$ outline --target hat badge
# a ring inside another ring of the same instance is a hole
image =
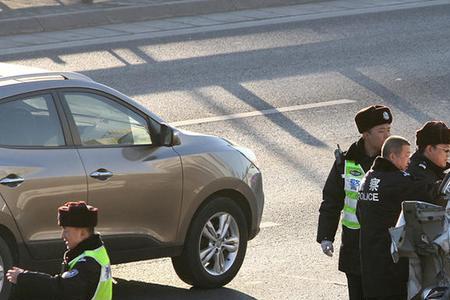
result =
[[[385,111],[384,113],[383,111],[383,116],[384,120],[389,120],[389,114]]]

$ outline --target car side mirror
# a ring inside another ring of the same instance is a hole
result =
[[[166,124],[162,123],[161,125],[160,132],[160,136],[159,134],[160,139],[159,141],[161,146],[172,146],[173,144],[173,138],[174,132],[173,134],[173,129]]]

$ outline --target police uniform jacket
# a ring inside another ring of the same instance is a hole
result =
[[[449,162],[445,168],[440,167],[435,164],[424,155],[418,151],[416,151],[411,158],[411,161],[409,166],[407,172],[414,176],[414,177],[423,179],[430,183],[433,183],[439,180],[443,180],[445,176],[445,171],[450,168]]]
[[[363,288],[365,297],[381,297],[407,294],[408,260],[402,257],[397,264],[393,262],[390,251],[391,240],[388,229],[395,226],[401,210],[401,202],[407,200],[418,200],[432,202],[437,194],[436,186],[425,181],[416,179],[409,174],[400,170],[388,160],[378,157],[375,161],[371,169],[365,176],[361,184],[357,210],[358,219],[361,225],[360,234],[360,244]]]
[[[323,199],[319,211],[319,216],[317,236],[317,243],[325,240],[334,241],[335,236],[340,219],[341,213],[343,209],[345,196],[343,175],[345,162],[338,163],[335,161],[326,181],[323,191]],[[343,225],[341,240],[341,244],[339,258],[339,270],[343,272],[356,275],[360,275],[359,235],[359,230],[349,229]],[[365,154],[364,141],[362,138],[351,145],[347,152],[344,153],[344,160],[352,160],[361,165],[361,166],[366,173],[369,170],[375,158]]]
[[[94,250],[102,246],[103,243],[99,235],[96,234],[83,241],[74,248],[65,253],[61,274],[54,276],[42,273],[26,271],[23,273],[19,274],[16,288],[17,298],[29,300],[35,299],[50,300],[90,300],[94,295],[99,282],[101,271],[101,266],[96,260],[90,257],[84,257],[77,262],[69,272],[68,263],[87,250]]]

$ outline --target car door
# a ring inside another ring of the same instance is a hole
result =
[[[109,243],[109,251],[129,250],[133,248],[147,248],[174,241],[176,236],[182,196],[182,172],[180,156],[170,147],[159,146],[155,142],[157,135],[155,126],[160,126],[134,107],[112,96],[88,90],[62,91],[61,96],[74,132],[74,137],[79,145],[78,150],[86,170],[88,183],[88,203],[99,208],[99,221],[97,229]]]
[[[57,223],[57,208],[68,201],[77,200],[85,200],[87,196],[87,185],[85,172],[76,149],[74,149],[69,135],[68,126],[61,117],[51,92],[31,94],[0,100],[0,192],[17,223],[18,228],[31,255],[37,259],[59,258],[64,250],[64,244],[60,237],[61,231]]]

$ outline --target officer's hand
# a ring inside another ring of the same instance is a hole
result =
[[[17,279],[19,274],[24,272],[24,270],[16,267],[12,267],[14,268],[9,270],[8,271],[6,275],[6,276],[8,280],[9,281],[14,284],[16,284],[17,283]]]
[[[333,246],[333,242],[327,240],[323,240],[321,243],[322,252],[328,256],[332,257],[333,255],[334,250]]]

